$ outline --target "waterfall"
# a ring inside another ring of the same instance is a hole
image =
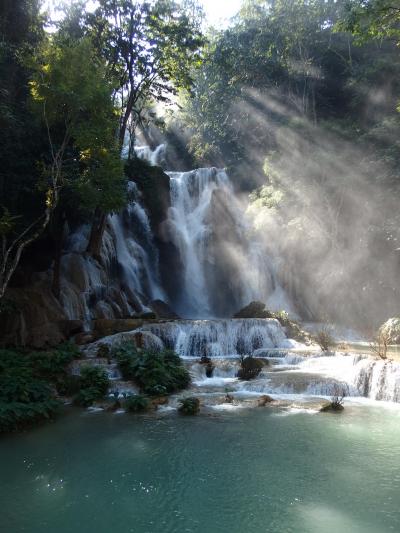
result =
[[[87,245],[90,228],[86,225],[80,227],[68,237],[65,252],[62,258],[61,301],[67,316],[72,319],[81,318],[88,324],[94,318],[127,317],[141,311],[148,310],[146,302],[156,299],[166,299],[160,284],[158,272],[158,253],[154,244],[148,216],[141,203],[140,194],[135,183],[129,181],[128,190],[130,201],[121,213],[108,215],[106,230],[103,237],[100,264],[85,252]]]
[[[245,212],[245,206],[238,201],[225,170],[213,168],[203,168],[187,172],[167,172],[170,177],[171,203],[167,224],[170,238],[178,250],[183,268],[179,293],[171,303],[181,316],[193,318],[228,317],[252,300],[261,300],[269,303],[274,310],[284,309],[291,312],[292,310],[284,291],[277,281],[275,266],[263,244],[257,239]]]

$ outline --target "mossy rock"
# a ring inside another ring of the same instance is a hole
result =
[[[186,397],[188,398],[181,399],[179,400],[180,406],[178,409],[179,413],[183,414],[184,415],[195,415],[199,413],[200,409],[200,401],[198,398],[194,397]]]
[[[273,318],[273,314],[265,308],[265,303],[258,301],[251,301],[248,305],[244,307],[235,314],[234,313],[234,318],[239,318],[243,319],[250,318]]]
[[[242,380],[248,380],[255,379],[260,373],[264,365],[263,361],[257,358],[250,356],[243,358],[240,363],[241,367],[237,373],[237,377]]]
[[[320,409],[320,412],[340,412],[344,410],[344,406],[342,404],[334,402],[327,402],[327,403],[323,405]]]
[[[262,395],[258,400],[258,406],[262,407],[275,401],[271,396],[267,395]]]

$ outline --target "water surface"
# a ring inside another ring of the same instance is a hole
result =
[[[9,533],[25,532],[34,533],[177,533],[190,532],[213,533],[379,533],[400,531],[400,412],[398,407],[350,406],[341,415],[315,414],[292,410],[284,411],[271,408],[243,409],[230,413],[218,412],[215,416],[181,417],[173,415],[161,417],[121,415],[73,411],[56,422],[24,434],[5,437],[0,442],[0,499],[2,506],[0,530]]]

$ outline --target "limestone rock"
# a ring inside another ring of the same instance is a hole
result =
[[[156,314],[158,318],[165,319],[179,319],[180,317],[172,310],[168,304],[163,301],[158,299],[159,300],[154,300],[150,303],[150,307]]]

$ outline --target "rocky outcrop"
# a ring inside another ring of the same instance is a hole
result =
[[[288,337],[297,341],[308,345],[312,342],[310,334],[302,329],[296,321],[290,319],[287,313],[283,311],[281,312],[275,312],[268,310],[263,302],[257,301],[253,301],[235,314],[234,318],[276,318],[284,328],[285,332]]]
[[[98,338],[109,336],[118,333],[132,331],[142,326],[146,323],[158,322],[156,319],[134,318],[130,319],[97,319],[92,322],[92,328],[95,336]]]
[[[167,213],[170,206],[170,178],[159,166],[152,166],[144,160],[137,158],[133,158],[127,162],[125,171],[128,179],[136,183],[142,195],[145,207],[149,216],[150,222],[153,232],[156,237],[160,237],[161,224],[167,217]]]
[[[265,307],[265,303],[258,301],[252,301],[246,306],[241,309],[235,314],[234,313],[234,318],[274,318],[273,312],[268,311]]]
[[[84,324],[79,320],[68,320],[59,302],[54,296],[48,284],[43,282],[28,288],[8,289],[6,296],[7,306],[1,311],[0,330],[0,342],[4,347],[9,345],[42,348],[55,346],[66,340],[72,336],[81,332]]]
[[[163,319],[168,319],[172,320],[181,318],[173,311],[173,310],[168,304],[161,300],[153,300],[149,305],[150,307],[157,316],[158,318]]]

